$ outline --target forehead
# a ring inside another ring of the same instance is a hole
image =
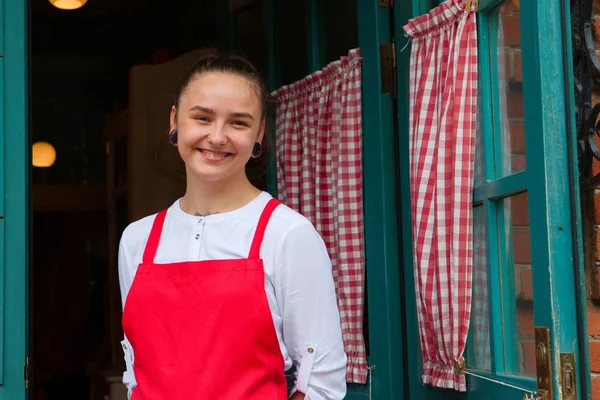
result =
[[[260,101],[257,95],[255,84],[244,77],[235,74],[218,72],[207,72],[197,75],[190,80],[181,98],[182,102],[191,103],[203,102],[207,105],[211,105],[220,104],[225,105],[229,104],[233,106],[249,108],[260,107]]]

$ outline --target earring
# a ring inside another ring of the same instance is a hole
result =
[[[259,158],[262,154],[262,144],[258,142],[257,141],[254,145],[252,152],[252,157],[255,158]]]
[[[173,146],[177,146],[178,140],[178,133],[176,129],[173,130],[169,132],[169,141]]]

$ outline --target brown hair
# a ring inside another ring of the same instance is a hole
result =
[[[202,73],[211,72],[217,72],[233,74],[244,78],[254,84],[257,97],[261,102],[263,114],[263,119],[266,119],[268,112],[274,103],[274,99],[269,93],[261,75],[253,64],[248,60],[242,57],[235,55],[223,55],[217,50],[210,49],[185,73],[176,91],[174,104],[177,109],[180,98],[187,88],[191,80]]]
[[[268,153],[270,149],[269,142],[269,126],[268,122],[270,113],[275,102],[274,97],[269,94],[267,87],[261,75],[253,64],[248,60],[242,57],[235,55],[225,55],[214,49],[207,49],[205,54],[199,58],[186,73],[183,77],[175,93],[174,104],[176,109],[178,108],[180,99],[192,80],[200,74],[210,72],[218,72],[236,75],[244,78],[251,82],[254,86],[256,95],[262,106],[262,121],[265,125],[265,132],[263,138],[262,145],[263,151],[262,156],[256,159],[251,158],[246,167],[246,174],[256,187],[264,186],[258,182],[264,180],[266,173],[266,167],[268,160]]]

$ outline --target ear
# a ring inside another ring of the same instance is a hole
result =
[[[174,105],[173,105],[171,110],[170,117],[170,131],[177,129],[177,111]]]
[[[257,142],[262,144],[263,139],[265,134],[266,128],[266,119],[263,118],[260,126],[258,135],[256,141]]]

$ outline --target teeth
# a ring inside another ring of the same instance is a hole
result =
[[[225,158],[227,154],[223,153],[214,153],[210,151],[204,150],[202,150],[203,153],[210,158],[221,159]]]

